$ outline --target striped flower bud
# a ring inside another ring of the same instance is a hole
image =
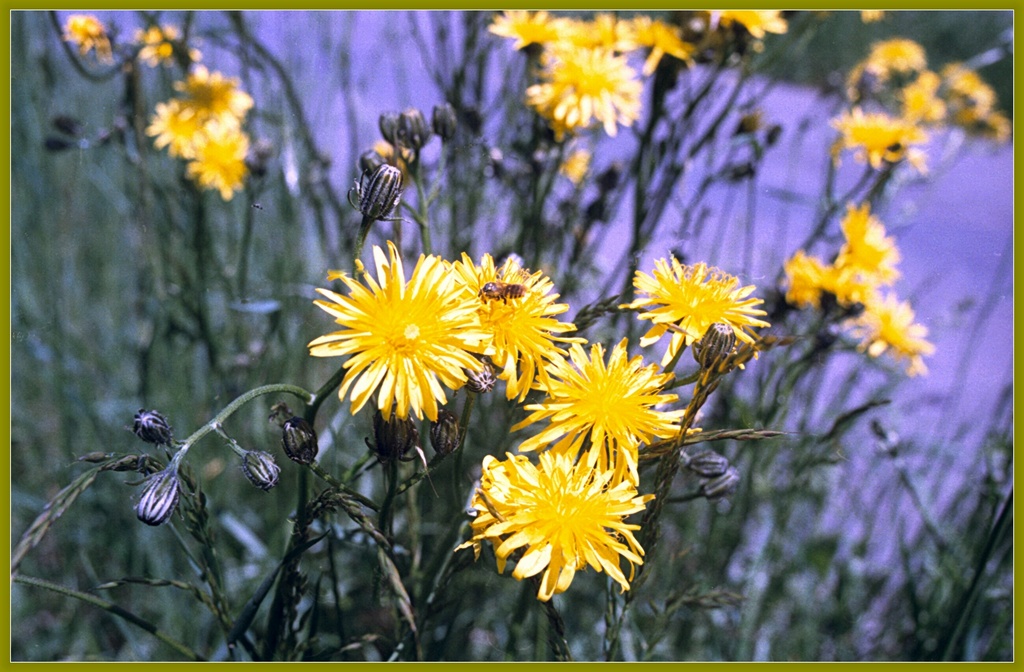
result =
[[[707,330],[701,340],[694,343],[693,352],[694,358],[700,365],[702,369],[710,369],[717,368],[733,351],[736,341],[735,333],[729,325],[722,323],[714,323]]]
[[[401,145],[417,151],[427,143],[432,135],[432,131],[421,111],[415,108],[409,108],[400,115],[399,120],[398,140]]]
[[[457,117],[455,109],[450,103],[445,102],[444,104],[433,108],[432,115],[432,130],[444,141],[450,140],[454,136],[457,126]]]
[[[360,212],[367,219],[377,221],[390,219],[400,203],[403,179],[401,170],[383,162],[371,173],[363,173],[362,178],[356,181],[354,188],[349,191],[348,197],[350,204]],[[358,203],[353,198],[353,191],[358,195]]]
[[[459,424],[456,415],[444,409],[439,409],[437,421],[431,422],[430,427],[430,436],[431,444],[437,454],[442,455],[448,455],[458,447],[460,436]]]
[[[151,526],[159,526],[168,520],[176,508],[179,498],[179,480],[175,469],[170,467],[152,475],[145,484],[142,494],[135,508],[136,514],[139,520]]]
[[[283,427],[283,434],[282,443],[284,451],[290,459],[300,464],[312,464],[318,452],[318,440],[316,432],[305,419],[295,416],[286,421]]]
[[[497,379],[495,375],[493,366],[486,358],[483,362],[483,371],[477,372],[466,370],[467,380],[467,387],[472,391],[478,394],[486,393],[493,389]]]
[[[280,469],[272,455],[263,451],[246,451],[242,458],[242,469],[244,474],[253,485],[267,492],[279,482]]]
[[[738,471],[735,467],[729,466],[723,474],[712,479],[708,479],[700,486],[700,493],[710,501],[715,501],[729,496],[735,492],[740,481],[740,476]]]
[[[140,409],[135,415],[132,430],[143,441],[159,445],[170,445],[172,440],[172,430],[166,418],[155,410]]]
[[[699,476],[706,478],[714,478],[725,474],[729,467],[729,460],[723,456],[714,451],[709,450],[697,453],[691,456],[685,466],[690,471]]]
[[[415,423],[410,419],[398,419],[392,410],[390,421],[384,420],[383,416],[378,409],[373,416],[374,444],[369,446],[374,452],[381,463],[388,463],[394,460],[403,458],[411,450],[419,445],[419,433]]]

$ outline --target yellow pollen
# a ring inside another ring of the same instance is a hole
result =
[[[420,331],[417,325],[411,324],[405,327],[404,336],[407,341],[414,341],[418,339],[420,335]]]

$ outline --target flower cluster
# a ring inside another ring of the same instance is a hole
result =
[[[135,40],[140,47],[137,57],[142,62],[152,67],[159,65],[169,66],[174,63],[175,49],[183,49],[181,32],[175,25],[166,24],[162,25],[153,25],[144,30],[137,30]],[[201,60],[202,56],[200,51],[194,48],[188,48],[187,53],[189,62],[197,62]]]
[[[925,50],[915,41],[903,38],[895,38],[875,43],[866,58],[854,66],[847,79],[846,88],[847,96],[854,106],[832,122],[841,135],[832,149],[835,159],[843,149],[855,149],[859,160],[866,161],[875,169],[882,168],[883,162],[897,163],[905,159],[922,173],[925,169],[925,156],[917,146],[928,140],[926,129],[952,124],[971,132],[1003,142],[1009,138],[1010,124],[1005,115],[995,109],[996,94],[974,71],[959,63],[948,64],[938,73],[928,69]]]
[[[706,45],[686,41],[681,26],[642,15],[622,20],[610,14],[600,14],[590,21],[552,15],[545,11],[507,11],[495,18],[489,29],[493,34],[514,40],[513,47],[536,57],[540,65],[540,81],[526,89],[526,103],[549,123],[557,141],[595,125],[600,125],[609,136],[615,136],[619,125],[628,127],[639,118],[643,78],[653,75],[667,55],[675,66],[689,66],[703,48],[722,41],[718,32],[742,27],[747,35],[759,40],[767,32],[784,33],[788,25],[778,11],[742,11],[699,12],[697,18],[706,26],[705,37],[714,36]],[[644,58],[639,72],[629,61],[635,53]]]
[[[661,410],[679,400],[676,394],[663,392],[674,375],[629,353],[627,340],[620,341],[607,355],[601,343],[584,350],[585,339],[569,336],[576,326],[555,319],[569,307],[558,303],[551,281],[541,272],[528,272],[514,255],[498,266],[488,253],[477,263],[465,253],[455,262],[421,254],[408,280],[396,246],[388,242],[388,254],[374,246],[375,277],[357,263],[357,279],[338,271],[327,276],[347,285],[347,297],[326,289],[317,289],[327,299],[314,302],[334,317],[342,329],[313,340],[308,346],[313,356],[347,356],[338,396],[350,399],[355,414],[373,397],[381,416],[406,422],[411,414],[437,422],[446,414],[447,392],[468,385],[479,394],[488,389],[470,384],[474,377],[492,369],[506,384],[506,398],[522,403],[532,389],[544,393],[543,400],[523,406],[529,413],[512,432],[546,421],[546,426],[518,446],[519,453],[538,453],[537,464],[523,454],[485,458],[481,482],[473,496],[473,537],[465,544],[479,551],[483,540],[493,543],[500,572],[516,552],[515,579],[542,574],[538,599],[545,600],[567,588],[575,572],[588,566],[607,573],[627,590],[630,584],[618,565],[623,557],[633,566],[642,563],[643,550],[630,533],[638,527],[623,520],[654,497],[638,495],[640,445],[678,435],[683,409]],[[758,299],[748,298],[754,287],[737,288],[737,279],[701,265],[693,270],[661,261],[667,275],[639,284],[649,295],[633,307],[666,304],[638,317],[657,321],[656,332],[665,333],[668,323],[696,334],[686,342],[698,341],[711,322],[751,342],[751,327],[768,325],[756,319]]]
[[[201,65],[195,68],[184,81],[177,82],[174,87],[181,95],[157,106],[147,131],[148,135],[155,137],[154,145],[159,149],[166,147],[170,155],[188,160],[187,174],[203,189],[217,189],[225,202],[233,197],[235,191],[240,190],[248,171],[245,161],[249,148],[249,138],[241,127],[253,103],[252,97],[238,88],[239,83],[236,78],[228,78]]]
[[[900,276],[896,266],[901,256],[893,239],[887,236],[884,225],[870,211],[870,205],[866,203],[859,206],[849,204],[841,225],[845,240],[833,263],[827,264],[799,249],[784,265],[788,285],[785,298],[790,304],[800,307],[821,308],[823,295],[830,296],[842,309],[862,305],[864,311],[846,322],[862,340],[860,348],[875,358],[888,349],[896,358],[908,360],[907,374],[914,375],[927,372],[921,357],[934,351],[934,347],[923,338],[928,334],[925,327],[913,323],[914,313],[907,302],[899,302],[892,293],[883,295],[882,288],[891,285]]]

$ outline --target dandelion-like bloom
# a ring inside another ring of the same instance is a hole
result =
[[[248,137],[234,126],[211,122],[205,126],[195,142],[193,160],[187,165],[187,175],[195,180],[202,188],[218,190],[223,200],[231,200],[235,191],[240,190],[248,171],[245,160],[249,147]]]
[[[568,455],[546,452],[539,456],[540,465],[533,465],[525,456],[508,454],[503,462],[490,455],[484,458],[480,485],[471,503],[478,513],[471,524],[474,536],[459,548],[473,547],[477,559],[483,541],[490,541],[494,548],[499,572],[503,572],[510,556],[520,548],[524,552],[516,561],[512,576],[519,580],[543,573],[537,598],[545,602],[568,588],[577,572],[589,566],[600,572],[605,572],[626,591],[634,575],[635,565],[642,565],[644,552],[632,533],[640,526],[624,523],[625,517],[643,510],[654,495],[638,495],[636,487],[627,481],[615,482],[612,472],[596,470],[583,460],[575,464]],[[630,563],[629,579],[620,567],[622,557]]]
[[[178,28],[172,25],[166,24],[162,26],[151,26],[144,31],[137,30],[135,40],[142,46],[138,53],[138,59],[151,67],[155,67],[160,64],[169,65],[173,64],[174,48],[174,43],[181,38]],[[201,53],[195,49],[189,49],[189,59],[194,62],[201,59]]]
[[[602,13],[596,16],[592,22],[567,20],[563,29],[559,31],[559,41],[567,41],[579,47],[590,48],[602,48],[621,53],[635,50],[638,46],[634,38],[631,21],[618,19],[614,14]]]
[[[589,168],[591,158],[591,154],[588,150],[582,149],[574,151],[567,156],[559,168],[559,172],[570,180],[575,186],[579,186],[582,182]]]
[[[683,41],[681,29],[646,16],[637,16],[632,20],[633,38],[638,45],[651,48],[642,70],[643,76],[649,76],[655,71],[662,58],[667,54],[681,61],[689,63],[692,55],[696,52],[696,46]]]
[[[238,90],[239,82],[238,78],[226,78],[219,72],[211,72],[204,66],[200,65],[193,70],[185,81],[175,83],[175,89],[183,93],[183,105],[193,109],[201,118],[210,117],[218,119],[223,123],[237,123],[243,120],[248,111],[253,105],[253,98],[243,91]]]
[[[785,298],[787,302],[800,308],[811,307],[816,309],[820,307],[820,299],[826,276],[828,271],[826,265],[816,257],[808,256],[804,250],[798,250],[791,258],[784,263],[784,271],[787,278],[787,287]]]
[[[739,340],[746,343],[754,343],[752,328],[771,326],[755,316],[767,314],[754,306],[762,304],[763,300],[749,296],[757,288],[752,285],[740,287],[738,278],[706,265],[702,262],[692,266],[682,266],[674,257],[656,260],[653,277],[637,270],[632,284],[644,296],[620,307],[632,309],[651,309],[638,315],[638,319],[652,321],[653,327],[640,339],[640,346],[645,347],[657,341],[674,325],[670,343],[661,363],[664,367],[674,358],[682,346],[687,346],[700,339],[713,323],[723,323],[731,327]]]
[[[959,63],[952,63],[943,68],[941,73],[948,102],[949,116],[952,122],[972,132],[999,139],[1007,139],[1009,135],[1009,120],[994,110],[997,100],[994,89],[984,82],[976,72]]]
[[[479,304],[475,297],[467,297],[444,261],[436,256],[420,256],[407,282],[397,247],[388,241],[389,259],[377,245],[373,250],[377,278],[364,271],[365,285],[344,273],[332,272],[327,278],[341,280],[351,291],[346,297],[329,290],[317,288],[329,301],[317,300],[316,305],[335,317],[343,329],[318,338],[309,343],[310,355],[322,357],[350,355],[343,366],[347,371],[338,391],[342,401],[351,388],[351,410],[354,415],[377,391],[377,407],[384,417],[390,417],[393,407],[397,418],[407,419],[411,410],[419,419],[438,420],[438,402],[445,404],[447,399],[441,383],[454,391],[466,383],[465,369],[478,372],[483,367],[473,353],[485,353],[490,337],[481,327],[477,313]]]
[[[910,156],[911,146],[927,142],[927,134],[912,121],[892,117],[884,112],[866,114],[857,106],[853,110],[832,121],[832,126],[843,134],[837,142],[836,149],[856,149],[858,160],[866,161],[875,169],[881,168],[883,161],[894,163]]]
[[[497,269],[490,254],[484,254],[478,267],[467,254],[463,253],[462,258],[452,264],[455,278],[462,291],[464,299],[474,304],[481,328],[492,338],[493,352],[489,357],[499,371],[498,377],[506,382],[506,398],[522,401],[536,381],[545,387],[548,383],[547,363],[560,360],[566,354],[557,344],[579,342],[584,339],[562,336],[577,329],[573,324],[559,321],[554,317],[568,311],[569,305],[555,302],[560,295],[552,293],[553,283],[541,272],[529,273],[510,260]],[[480,295],[484,285],[495,282],[523,286],[523,295],[517,298],[495,299]]]
[[[902,38],[896,38],[874,43],[865,62],[865,68],[884,81],[894,74],[917,72],[924,70],[927,64],[926,54],[922,46],[913,40]]]
[[[942,121],[946,114],[946,105],[937,95],[942,80],[936,73],[929,71],[924,71],[917,77],[915,81],[903,87],[899,94],[902,104],[903,115],[906,119],[928,124],[934,124]]]
[[[93,15],[76,14],[68,17],[64,27],[63,39],[78,46],[79,54],[83,56],[95,48],[97,60],[107,63],[113,63],[112,49],[106,29],[103,24]]]
[[[902,302],[892,293],[883,298],[878,296],[866,302],[864,312],[853,321],[854,334],[863,340],[858,348],[872,357],[878,357],[887,351],[897,360],[904,360],[908,361],[907,374],[911,376],[928,373],[921,357],[934,352],[934,345],[926,340],[928,331],[926,327],[914,322],[915,314],[908,302]]]
[[[835,263],[837,267],[853,270],[877,279],[879,284],[891,284],[899,275],[896,266],[900,259],[900,255],[893,239],[887,236],[884,224],[870,213],[870,203],[864,203],[857,208],[851,202],[847,207],[847,213],[841,224],[846,241],[840,251]]]
[[[553,362],[548,370],[552,378],[546,386],[547,396],[543,402],[524,406],[532,414],[512,428],[512,432],[542,420],[549,420],[548,426],[520,445],[519,450],[525,452],[546,448],[574,459],[582,448],[587,451],[581,460],[588,460],[600,471],[613,470],[617,479],[638,483],[637,454],[639,444],[655,438],[669,438],[679,433],[678,421],[685,410],[658,411],[657,406],[678,401],[678,395],[661,391],[674,375],[661,372],[656,364],[644,365],[641,355],[628,358],[627,343],[625,338],[614,347],[606,365],[604,347],[599,344],[591,345],[589,359],[581,344],[572,344],[568,359]]]
[[[785,34],[788,29],[787,21],[782,17],[780,10],[727,10],[712,12],[713,17],[717,16],[718,22],[725,26],[737,23],[743,26],[754,38],[763,39],[766,33]]]
[[[566,134],[587,126],[594,120],[601,123],[609,137],[617,134],[617,125],[630,126],[639,116],[642,85],[625,57],[603,48],[584,48],[558,43],[544,53],[542,59],[544,66],[541,83],[529,87],[526,92],[527,103],[549,122],[557,140],[561,141]]]
[[[168,148],[168,153],[173,157],[179,157],[189,159],[195,157],[195,146],[196,140],[202,129],[201,121],[193,109],[183,106],[180,100],[174,98],[166,103],[158,103],[155,108],[155,112],[146,131],[147,135],[156,137],[153,144],[157,149]]]
[[[559,39],[560,33],[564,32],[567,26],[567,19],[549,17],[549,13],[545,11],[534,12],[519,10],[506,11],[501,15],[496,17],[487,30],[493,34],[515,40],[513,47],[518,50],[533,44],[545,44]]]

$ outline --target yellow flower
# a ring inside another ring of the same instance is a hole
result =
[[[819,308],[821,293],[825,285],[825,280],[828,270],[825,264],[816,257],[808,256],[804,250],[798,250],[791,258],[784,263],[784,271],[787,277],[787,290],[785,296],[786,301],[792,305],[802,308],[808,307]]]
[[[636,16],[631,23],[635,42],[639,45],[649,47],[651,51],[645,63],[641,73],[645,76],[649,76],[655,71],[662,57],[667,54],[687,63],[691,62],[691,57],[696,51],[696,46],[683,41],[681,28],[669,25],[646,16]]]
[[[317,338],[309,343],[310,355],[322,357],[350,355],[342,367],[348,370],[338,390],[342,401],[351,388],[352,414],[357,413],[378,389],[377,406],[384,417],[390,417],[393,407],[397,418],[407,419],[411,410],[419,418],[437,419],[439,402],[446,403],[447,398],[439,382],[454,391],[467,382],[464,370],[479,371],[483,367],[473,353],[484,353],[490,339],[477,318],[478,301],[465,295],[447,264],[438,257],[421,255],[407,283],[398,249],[389,241],[389,261],[380,247],[374,246],[373,253],[377,269],[376,280],[368,272],[364,272],[365,285],[343,273],[331,273],[328,279],[339,279],[351,290],[347,297],[325,289],[316,290],[330,301],[318,300],[315,304],[335,317],[343,329]]]
[[[1001,143],[1008,141],[1010,137],[1012,128],[1010,120],[1003,114],[999,112],[992,112],[983,119],[977,130],[983,136],[991,139],[996,142]]]
[[[245,161],[249,146],[248,137],[237,128],[233,126],[209,122],[196,137],[193,160],[187,165],[187,175],[192,178],[203,188],[219,190],[222,199],[227,201],[232,199],[234,191],[241,189],[243,181],[248,172]]]
[[[90,50],[95,49],[98,60],[107,63],[113,63],[112,49],[105,26],[94,15],[75,14],[68,17],[64,27],[63,39],[68,42],[72,42],[78,46],[80,55],[85,56]]]
[[[618,56],[611,50],[600,48],[582,48],[569,44],[557,44],[543,54],[542,83],[531,86],[526,91],[527,104],[548,120],[558,141],[562,141],[566,133],[590,125],[592,118],[601,123],[609,136],[616,136],[618,123],[629,127],[639,116],[642,85],[635,77],[635,71],[628,65],[625,56]]]
[[[877,279],[879,284],[890,284],[900,275],[896,268],[900,255],[893,239],[886,236],[885,226],[870,213],[870,203],[863,203],[859,208],[850,203],[847,207],[847,213],[841,224],[846,241],[840,251],[835,263],[837,267],[857,271]]]
[[[902,38],[896,38],[874,43],[865,62],[865,68],[884,81],[894,74],[917,72],[924,70],[927,64],[926,54],[922,46],[913,40]]]
[[[599,572],[605,572],[626,591],[634,574],[634,566],[643,564],[643,550],[633,535],[640,525],[624,523],[626,516],[642,511],[654,495],[638,495],[635,486],[627,481],[616,482],[611,472],[596,470],[583,460],[576,464],[566,455],[547,452],[539,456],[540,464],[535,466],[525,456],[508,454],[503,462],[490,455],[484,458],[480,485],[471,503],[477,514],[471,523],[473,536],[458,548],[473,547],[477,559],[483,541],[490,541],[494,548],[498,571],[503,572],[510,555],[523,548],[511,576],[519,580],[543,573],[537,598],[545,602],[570,586],[576,572],[589,566]],[[630,563],[629,579],[619,567],[622,557]]]
[[[174,25],[166,25],[160,26],[151,26],[144,31],[137,30],[135,40],[144,46],[138,51],[138,57],[141,61],[146,63],[151,67],[155,67],[159,64],[169,65],[173,64],[174,43],[180,39],[180,32]],[[201,53],[195,49],[189,49],[189,59],[194,62],[201,59]]]
[[[709,327],[716,322],[730,325],[740,342],[754,343],[752,328],[771,326],[755,317],[767,313],[754,307],[764,302],[760,299],[747,297],[756,289],[753,285],[739,287],[739,279],[701,262],[693,266],[682,266],[674,256],[669,259],[656,259],[653,277],[637,270],[632,284],[641,293],[646,295],[620,307],[632,309],[653,308],[638,315],[638,319],[652,321],[653,327],[640,339],[640,346],[645,347],[657,341],[674,325],[670,343],[661,363],[666,366],[681,348],[701,339]]]
[[[518,10],[514,11],[506,11],[501,15],[496,17],[488,29],[492,34],[516,40],[513,46],[516,51],[532,44],[545,44],[559,39],[560,34],[567,29],[567,20],[559,18],[549,18],[548,12],[544,11],[533,12]]]
[[[974,71],[959,63],[952,63],[943,68],[941,73],[948,102],[949,115],[952,122],[972,132],[979,132],[984,135],[1004,139],[1009,138],[1009,122],[1004,116],[995,112],[997,98],[994,90]]]
[[[638,483],[637,461],[639,444],[649,442],[653,438],[669,438],[679,433],[678,421],[685,410],[657,411],[656,406],[677,401],[678,395],[660,392],[673,378],[672,373],[661,373],[655,364],[645,366],[640,355],[628,359],[627,342],[625,338],[613,349],[606,366],[604,359],[604,346],[592,344],[589,359],[580,343],[570,347],[569,360],[552,361],[549,371],[552,377],[546,387],[547,397],[543,402],[524,406],[531,415],[511,428],[515,431],[542,420],[549,420],[548,426],[520,445],[519,450],[525,452],[546,448],[574,459],[581,450],[587,451],[579,460],[587,460],[600,471],[613,470],[616,479]]]
[[[876,296],[866,302],[864,312],[853,321],[854,334],[863,340],[858,349],[866,352],[872,357],[878,357],[888,350],[898,360],[908,361],[907,374],[911,376],[928,373],[921,356],[934,353],[934,345],[926,340],[928,329],[922,325],[914,323],[915,314],[908,302],[902,302],[892,293],[883,298]]]
[[[761,39],[765,36],[766,32],[781,34],[787,33],[788,27],[786,20],[782,18],[780,10],[728,10],[711,12],[713,23],[716,16],[718,22],[727,27],[735,23],[742,25],[754,38]]]
[[[912,121],[892,117],[885,113],[875,113],[865,114],[858,106],[832,121],[832,126],[841,132],[842,136],[837,143],[836,149],[857,149],[857,160],[866,161],[875,169],[881,168],[883,161],[894,163],[908,157],[908,151],[911,145],[921,144],[927,141],[927,134]]]
[[[145,132],[150,136],[157,136],[153,144],[158,150],[167,147],[169,153],[172,157],[191,158],[195,157],[195,143],[197,135],[201,132],[202,125],[194,110],[184,107],[179,99],[173,99],[165,103],[158,103],[155,108],[155,112]]]
[[[941,122],[946,116],[946,105],[937,95],[942,80],[936,73],[929,71],[922,71],[915,81],[903,87],[900,93],[902,104],[903,115],[907,120],[931,124]]]
[[[591,154],[588,150],[582,149],[578,149],[569,154],[565,159],[559,169],[560,173],[567,177],[575,186],[579,186],[582,182],[589,168],[591,158]]]
[[[200,118],[213,117],[224,123],[232,123],[237,124],[242,121],[253,104],[253,99],[246,93],[237,89],[239,82],[237,78],[226,78],[219,72],[210,73],[205,66],[200,65],[193,70],[185,81],[175,83],[175,89],[183,93],[183,105],[194,110]]]
[[[862,23],[871,23],[880,21],[884,19],[886,12],[883,10],[861,10],[860,12]]]
[[[635,41],[630,21],[619,20],[614,14],[600,13],[591,22],[567,20],[559,34],[559,41],[565,41],[584,48],[602,48],[621,53],[628,52],[636,49],[638,45]]]
[[[478,267],[467,254],[463,253],[461,260],[452,264],[453,273],[465,299],[473,304],[481,327],[493,341],[493,351],[489,356],[499,372],[498,377],[506,382],[506,398],[523,401],[537,379],[545,387],[548,381],[546,362],[561,360],[565,353],[557,344],[579,342],[583,339],[560,335],[576,330],[574,324],[557,321],[554,317],[568,311],[568,304],[554,303],[559,295],[552,293],[553,283],[540,272],[530,273],[512,261],[507,261],[497,270],[490,254],[484,254]],[[519,298],[495,299],[480,295],[483,286],[494,282],[522,286],[524,293]]]

